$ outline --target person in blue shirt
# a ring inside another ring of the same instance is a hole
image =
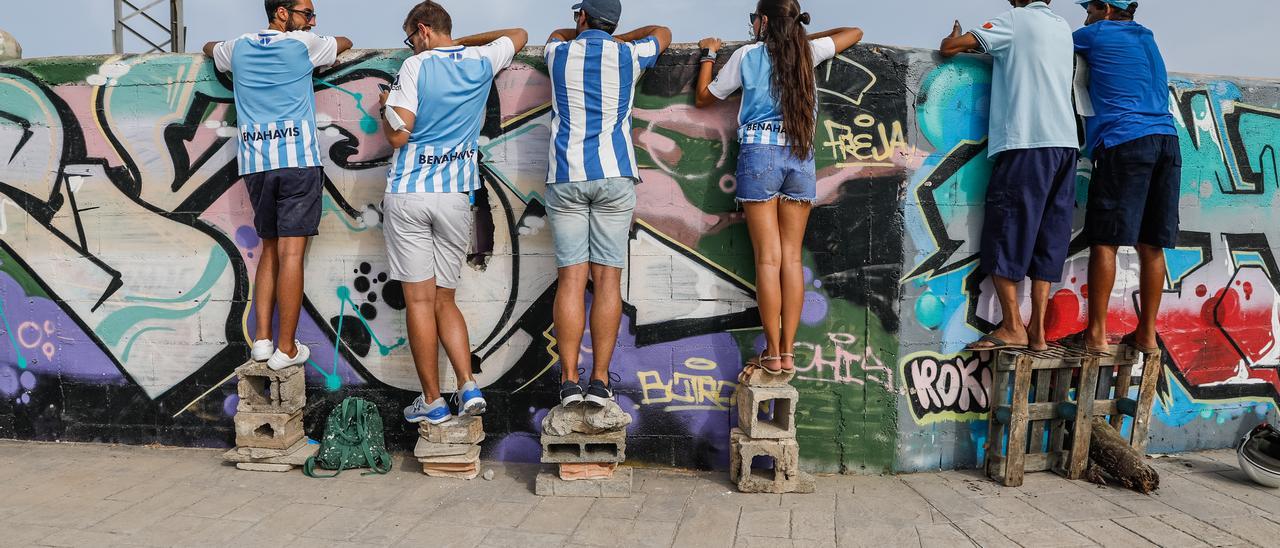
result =
[[[562,372],[560,405],[573,406],[584,402],[601,407],[613,399],[609,368],[622,319],[621,278],[627,259],[639,172],[632,143],[632,112],[636,87],[646,69],[653,67],[672,39],[670,31],[663,26],[649,26],[614,36],[623,9],[619,0],[585,0],[573,6],[576,28],[555,30],[549,37],[544,52],[553,90],[549,163],[545,203],[554,244],[558,274],[553,319]],[[586,289],[589,279],[593,285],[590,325],[594,366],[586,392],[579,384],[578,365],[586,321]]]
[[[713,80],[713,67],[723,43],[718,37],[701,40],[702,55],[696,90],[696,105],[702,109],[729,98],[735,91],[742,89],[738,135],[740,145],[736,175],[736,198],[743,208],[754,250],[758,308],[765,336],[764,352],[747,364],[747,369],[758,367],[771,374],[795,372],[793,348],[804,302],[803,242],[809,216],[817,196],[814,145],[817,109],[815,67],[859,42],[864,34],[858,28],[839,28],[811,35],[804,29],[811,19],[796,0],[760,0],[749,17],[756,42],[736,49]]]
[[[991,277],[1003,316],[999,326],[966,348],[977,352],[1008,348],[1047,349],[1044,320],[1052,284],[1061,281],[1072,231],[1076,166],[1079,150],[1076,119],[1072,99],[1074,60],[1070,25],[1050,8],[1048,0],[1009,0],[1014,8],[965,34],[958,21],[939,47],[944,58],[971,51],[985,52],[993,57],[988,147],[994,166],[986,194],[985,216],[980,247],[980,270]],[[1018,284],[1027,277],[1032,278],[1030,323],[1024,324],[1020,310]]]
[[[351,48],[351,41],[341,37],[323,37],[309,32],[318,19],[312,0],[265,0],[265,8],[270,27],[226,42],[209,42],[203,49],[219,71],[232,73],[238,127],[238,169],[249,191],[256,230],[263,243],[254,283],[255,339],[251,348],[251,358],[277,370],[304,364],[311,355],[308,348],[294,339],[303,300],[303,258],[309,237],[318,234],[324,178],[315,118],[315,100],[311,74],[318,67],[333,64],[339,54]],[[272,338],[273,316],[278,311],[278,334]]]
[[[485,108],[497,73],[510,65],[516,53],[526,45],[527,33],[521,29],[509,29],[452,39],[452,17],[440,4],[428,0],[412,8],[402,25],[415,54],[404,62],[390,90],[380,98],[385,109],[383,131],[394,150],[383,201],[384,234],[390,266],[390,277],[402,283],[407,309],[408,338],[423,391],[403,413],[408,422],[438,424],[451,420],[450,408],[439,392],[439,346],[443,346],[457,379],[456,403],[459,415],[481,415],[488,405],[472,375],[470,340],[465,320],[454,299],[461,271],[471,239],[473,226],[472,197],[481,184],[479,176],[479,137],[485,118]]]
[[[1071,342],[1096,350],[1107,346],[1107,315],[1116,275],[1116,259],[1119,246],[1135,246],[1140,261],[1139,320],[1136,332],[1126,335],[1122,341],[1150,354],[1158,348],[1156,324],[1166,277],[1164,249],[1177,247],[1179,231],[1179,210],[1182,158],[1170,104],[1167,70],[1152,31],[1133,20],[1139,3],[1128,0],[1078,0],[1088,13],[1086,26],[1074,32],[1075,50],[1089,65],[1089,91],[1095,115],[1087,118],[1087,151],[1094,163],[1086,216],[1085,237],[1091,247],[1089,267],[1089,327]]]

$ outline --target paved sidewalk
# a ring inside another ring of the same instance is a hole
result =
[[[1163,489],[1153,497],[1066,480],[1047,473],[1029,474],[1023,488],[1001,488],[974,471],[884,477],[820,477],[813,495],[746,495],[734,493],[723,474],[637,469],[634,496],[629,499],[543,499],[532,494],[534,465],[491,465],[496,479],[465,481],[426,478],[412,459],[400,454],[401,465],[386,477],[347,472],[332,480],[308,479],[299,472],[284,474],[242,472],[220,462],[218,451],[207,450],[0,442],[0,545],[111,546],[512,546],[522,548],[549,546],[696,546],[1035,546],[1277,546],[1280,542],[1280,492],[1250,485],[1235,467],[1233,451],[1218,451],[1157,459]]]

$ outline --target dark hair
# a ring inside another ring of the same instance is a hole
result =
[[[611,35],[617,30],[617,23],[610,22],[600,18],[592,16],[587,12],[587,27],[590,29],[599,30]]]
[[[756,12],[767,17],[769,21],[759,33],[772,62],[772,90],[781,107],[785,128],[792,152],[797,158],[806,159],[811,156],[816,123],[816,83],[813,67],[811,46],[804,26],[810,22],[809,14],[802,12],[798,0],[759,0]]]
[[[1139,6],[1139,3],[1135,1],[1130,4],[1128,8],[1124,9],[1116,9],[1119,19],[1124,20],[1132,20],[1134,17]],[[1100,0],[1092,0],[1093,7],[1097,9],[1105,9],[1110,5]]]
[[[419,23],[443,34],[452,34],[452,21],[451,17],[445,8],[434,1],[426,0],[412,8],[405,20],[403,27],[406,32],[411,32]]]
[[[269,22],[274,21],[274,17],[277,10],[280,8],[292,9],[297,4],[297,0],[265,0],[265,9],[268,21]]]

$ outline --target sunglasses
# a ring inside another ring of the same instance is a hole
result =
[[[752,25],[756,24],[759,19],[762,16],[758,13],[753,12],[749,15],[750,21]]]
[[[289,8],[285,8],[291,13],[298,14],[304,16],[307,21],[315,21],[317,18],[317,13],[313,10],[297,10]]]

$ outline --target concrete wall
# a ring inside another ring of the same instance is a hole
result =
[[[231,371],[245,359],[252,322],[250,285],[259,250],[243,184],[235,177],[235,115],[229,82],[199,56],[158,55],[27,60],[0,65],[0,371],[0,438],[229,446],[236,399]],[[873,472],[973,465],[981,455],[987,364],[958,350],[992,318],[989,288],[971,272],[986,178],[985,137],[989,66],[976,57],[943,64],[926,51],[859,46],[818,69],[821,109],[818,128],[819,200],[805,244],[809,291],[799,339],[800,441],[807,468],[824,471]],[[740,364],[762,346],[753,300],[751,248],[741,213],[733,205],[736,102],[701,112],[689,105],[696,53],[678,47],[644,78],[637,100],[635,144],[644,175],[625,286],[626,316],[615,364],[620,403],[635,416],[629,456],[653,464],[709,468],[726,466],[730,398]],[[1153,436],[1156,452],[1224,445],[1273,410],[1277,395],[1277,270],[1269,242],[1277,240],[1275,146],[1280,139],[1279,83],[1180,77],[1171,86],[1186,154],[1184,247],[1169,256],[1174,275],[1163,327],[1170,347]],[[406,448],[416,434],[397,417],[418,386],[405,340],[402,293],[386,278],[379,209],[389,149],[376,130],[376,85],[390,80],[407,51],[362,51],[317,74],[316,87],[327,179],[322,231],[309,253],[307,303],[299,337],[314,349],[308,370],[308,431],[317,438],[329,409],[347,395],[365,396],[383,409],[391,444]],[[536,461],[536,424],[556,398],[557,350],[549,314],[556,276],[541,196],[549,131],[549,85],[537,50],[531,50],[497,81],[482,142],[485,214],[459,296],[473,336],[473,366],[490,399],[486,459]],[[1053,331],[1062,334],[1080,327],[1083,254],[1072,255],[1073,279],[1055,295]],[[1128,255],[1115,303],[1116,331],[1132,325],[1132,264]]]

